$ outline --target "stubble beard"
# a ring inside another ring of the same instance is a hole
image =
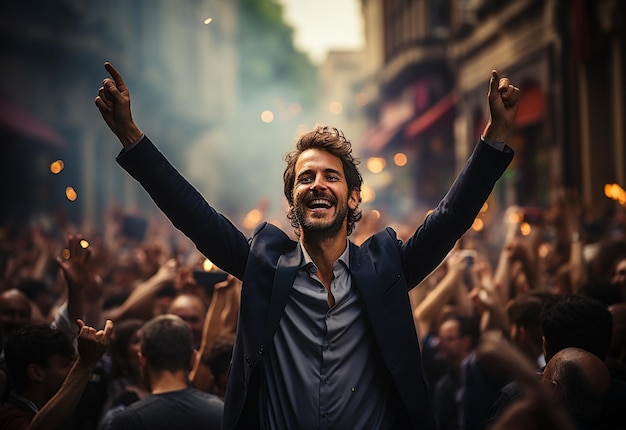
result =
[[[319,240],[327,239],[335,237],[340,232],[347,217],[348,211],[347,203],[336,207],[337,211],[331,221],[325,222],[313,222],[308,219],[305,214],[305,209],[302,203],[295,206],[295,213],[302,236],[310,239]]]

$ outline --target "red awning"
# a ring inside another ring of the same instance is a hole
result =
[[[0,96],[0,129],[6,129],[20,135],[32,138],[49,145],[60,148],[65,148],[67,144],[66,140],[58,133],[29,112],[14,102],[4,97]]]
[[[412,138],[430,127],[445,115],[456,103],[456,98],[453,94],[449,94],[437,102],[428,110],[421,115],[410,122],[405,129],[404,133],[407,138]]]
[[[515,120],[516,126],[521,127],[527,126],[538,122],[542,120],[545,114],[545,96],[539,87],[531,87],[524,90],[520,96],[519,107]]]
[[[404,123],[402,123],[390,128],[386,128],[380,125],[373,129],[367,134],[365,136],[362,143],[363,147],[367,152],[376,153],[386,146],[388,142],[400,132],[403,127]]]

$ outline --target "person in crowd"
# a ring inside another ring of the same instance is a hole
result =
[[[507,409],[485,428],[492,430],[576,430],[575,423],[553,393],[537,376],[534,362],[530,360],[516,346],[505,340],[503,335],[495,330],[482,335],[477,348],[477,355],[480,360],[495,373],[505,374],[517,382],[520,389],[524,394],[523,399],[517,402]]]
[[[155,317],[143,325],[139,333],[140,344],[139,361],[146,384],[150,391],[149,395],[112,415],[110,421],[104,428],[108,430],[177,429],[220,429],[222,421],[223,401],[215,395],[209,394],[190,386],[188,377],[196,356],[194,351],[191,331],[187,323],[177,316],[168,314]]]
[[[543,351],[543,343],[540,322],[540,316],[543,308],[544,302],[549,297],[548,293],[533,292],[521,295],[510,301],[507,306],[507,313],[509,317],[510,327],[509,336],[514,345],[518,347],[532,362],[536,363],[538,369],[543,368],[546,363]]]
[[[542,383],[546,384],[553,395],[564,407],[577,426],[578,430],[595,430],[612,428],[603,424],[603,411],[605,399],[608,394],[610,383],[610,374],[606,364],[595,355],[583,349],[577,348],[564,348],[553,356],[545,367],[542,377]]]
[[[205,361],[204,365],[210,369],[214,381],[209,391],[224,399],[228,383],[228,376],[234,343],[234,335],[231,336],[222,336],[216,339],[208,354],[201,356],[201,360]]]
[[[615,258],[613,273],[610,280],[612,284],[618,288],[621,295],[623,301],[626,301],[626,253],[625,255],[621,255]]]
[[[9,337],[13,335],[22,327],[31,323],[32,305],[25,294],[15,288],[3,291],[0,295],[0,335],[1,347],[5,344]]]
[[[613,319],[613,328],[610,347],[607,356],[606,362],[613,377],[626,382],[626,302],[614,303],[608,307]]]
[[[198,352],[199,357],[191,373],[190,379],[196,388],[224,397],[236,329],[236,322],[239,311],[239,298],[241,287],[241,281],[229,274],[225,280],[214,285],[210,302],[202,330],[202,338]]]
[[[28,430],[43,429],[48,430],[61,429],[70,419],[94,370],[96,364],[106,349],[109,338],[113,329],[113,324],[110,320],[106,322],[104,329],[97,331],[78,320],[80,330],[77,340],[77,354],[70,338],[64,333],[45,324],[23,326],[5,345],[7,367],[13,386],[9,401],[0,408],[0,430]]]
[[[547,362],[558,352],[569,347],[580,348],[593,354],[604,362],[609,350],[612,333],[612,317],[607,307],[597,301],[581,295],[559,295],[546,300],[540,318],[544,354]],[[612,378],[609,389],[609,395],[605,397],[603,425],[618,427],[626,425],[626,416],[623,412],[623,405],[626,401],[626,386],[622,381]],[[488,422],[493,422],[509,407],[522,399],[524,393],[517,381],[513,381],[501,390],[490,411]]]
[[[202,332],[204,325],[206,310],[205,304],[203,302],[197,295],[188,293],[177,295],[168,307],[167,313],[173,314],[178,316],[188,324],[191,330],[193,337],[193,344],[195,349],[199,349],[202,339]]]
[[[57,263],[67,287],[63,299],[63,303],[53,312],[51,326],[60,330],[71,341],[75,341],[80,328],[75,321],[84,317],[84,304],[83,300],[85,287],[85,266],[90,254],[90,250],[81,246],[82,236],[78,235],[70,235],[67,239],[67,246],[64,258],[57,258]],[[22,292],[16,289],[10,289],[0,294],[0,332],[9,334],[14,333],[22,327],[39,322],[33,318],[33,311],[36,307]],[[3,355],[0,359],[0,391],[5,398],[11,388],[11,381],[7,377],[6,368]]]
[[[449,429],[484,429],[489,410],[500,388],[505,384],[505,380],[487,372],[477,358],[475,351],[480,335],[479,320],[475,317],[462,317],[452,313],[445,316],[442,321],[438,331],[438,337],[440,356],[448,365],[448,371],[435,385],[433,400],[438,429],[442,430]]]
[[[136,125],[131,114],[129,92],[120,73],[108,62],[104,66],[112,78],[105,78],[95,100],[102,117],[124,148],[116,160],[143,186],[167,217],[217,266],[243,281],[240,314],[224,410],[224,428],[305,428],[313,423],[340,428],[383,428],[387,427],[432,429],[436,427],[421,362],[408,293],[438,265],[473,222],[495,184],[513,158],[513,150],[505,144],[518,109],[519,90],[493,69],[488,90],[489,120],[469,160],[443,200],[406,242],[400,242],[392,228],[378,232],[358,247],[347,239],[361,215],[359,207],[362,179],[348,139],[338,129],[321,126],[299,138],[295,149],[287,155],[283,190],[289,206],[288,218],[298,237],[298,241],[270,223],[261,223],[250,240],[213,207],[177,172]]]
[[[446,271],[435,285],[415,307],[413,311],[422,354],[424,370],[432,392],[435,385],[445,373],[448,367],[445,361],[441,356],[437,331],[443,316],[451,311],[460,316],[472,316],[474,312],[467,288],[463,281],[463,275],[467,269],[467,262],[458,250],[452,250],[440,267]]]
[[[112,335],[108,352],[111,358],[111,370],[107,393],[107,401],[103,409],[102,417],[99,421],[99,428],[106,427],[112,416],[120,410],[144,398],[150,393],[142,377],[139,361],[139,331],[145,322],[138,319],[127,319],[116,325],[115,331]]]

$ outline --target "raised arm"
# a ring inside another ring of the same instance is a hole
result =
[[[78,356],[61,387],[34,417],[31,424],[30,430],[49,430],[62,429],[72,415],[81,398],[85,388],[90,379],[96,364],[106,349],[113,329],[113,323],[108,319],[103,330],[97,330],[84,324],[81,319],[79,321],[80,331],[78,339]]]
[[[99,290],[88,263],[91,253],[91,251],[86,244],[82,235],[69,235],[67,248],[65,248],[61,257],[57,257],[56,261],[64,276],[67,286],[66,310],[61,307],[57,312],[55,319],[55,323],[58,328],[68,333],[73,337],[78,334],[78,328],[75,324],[78,319],[85,319],[85,301],[86,295],[91,294],[95,291]],[[89,324],[95,324],[90,319]],[[64,312],[68,315],[59,315]]]
[[[105,67],[112,78],[105,78],[95,99],[95,103],[107,125],[118,138],[125,149],[117,158],[118,163],[145,189],[154,202],[173,224],[177,228],[193,241],[199,251],[224,270],[241,279],[245,269],[250,248],[248,238],[224,216],[215,210],[195,188],[169,162],[164,154],[160,152],[136,125],[131,115],[129,91],[120,73],[109,63],[105,63]]]
[[[175,259],[169,259],[162,265],[154,275],[137,285],[126,299],[120,306],[106,312],[105,316],[115,322],[132,317],[140,318],[146,320],[152,317],[152,309],[157,292],[168,282],[173,282],[178,271],[177,263]]]
[[[462,255],[457,251],[452,251],[445,261],[446,267],[446,273],[436,286],[418,305],[414,311],[418,334],[421,341],[432,328],[435,320],[440,314],[441,310],[448,302],[457,290],[464,290],[463,293],[467,295],[467,291],[463,283],[462,278],[466,265]]]
[[[235,320],[238,312],[238,303],[233,303],[233,301],[238,302],[238,298],[234,297],[239,295],[241,282],[231,275],[225,281],[215,284],[209,308],[208,308],[203,329],[203,336],[199,352],[200,359],[196,361],[194,366],[190,375],[190,379],[196,388],[209,392],[214,378],[204,358],[211,350],[219,336],[228,332],[233,333],[235,327],[231,326],[233,314],[234,313]]]
[[[481,141],[476,145],[471,155],[446,195],[409,240],[403,246],[403,266],[407,269],[405,273],[409,285],[415,286],[442,261],[458,240],[471,226],[483,205],[491,193],[496,182],[507,168],[513,157],[513,151],[505,144],[518,109],[519,89],[510,84],[509,78],[500,78],[496,70],[492,70],[490,80],[488,94],[490,118],[483,132]]]

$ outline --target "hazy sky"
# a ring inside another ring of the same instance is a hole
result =
[[[308,53],[313,61],[318,64],[323,62],[329,49],[360,49],[363,45],[362,20],[360,0],[278,0],[284,7],[285,18],[295,29],[295,43],[297,47]]]

